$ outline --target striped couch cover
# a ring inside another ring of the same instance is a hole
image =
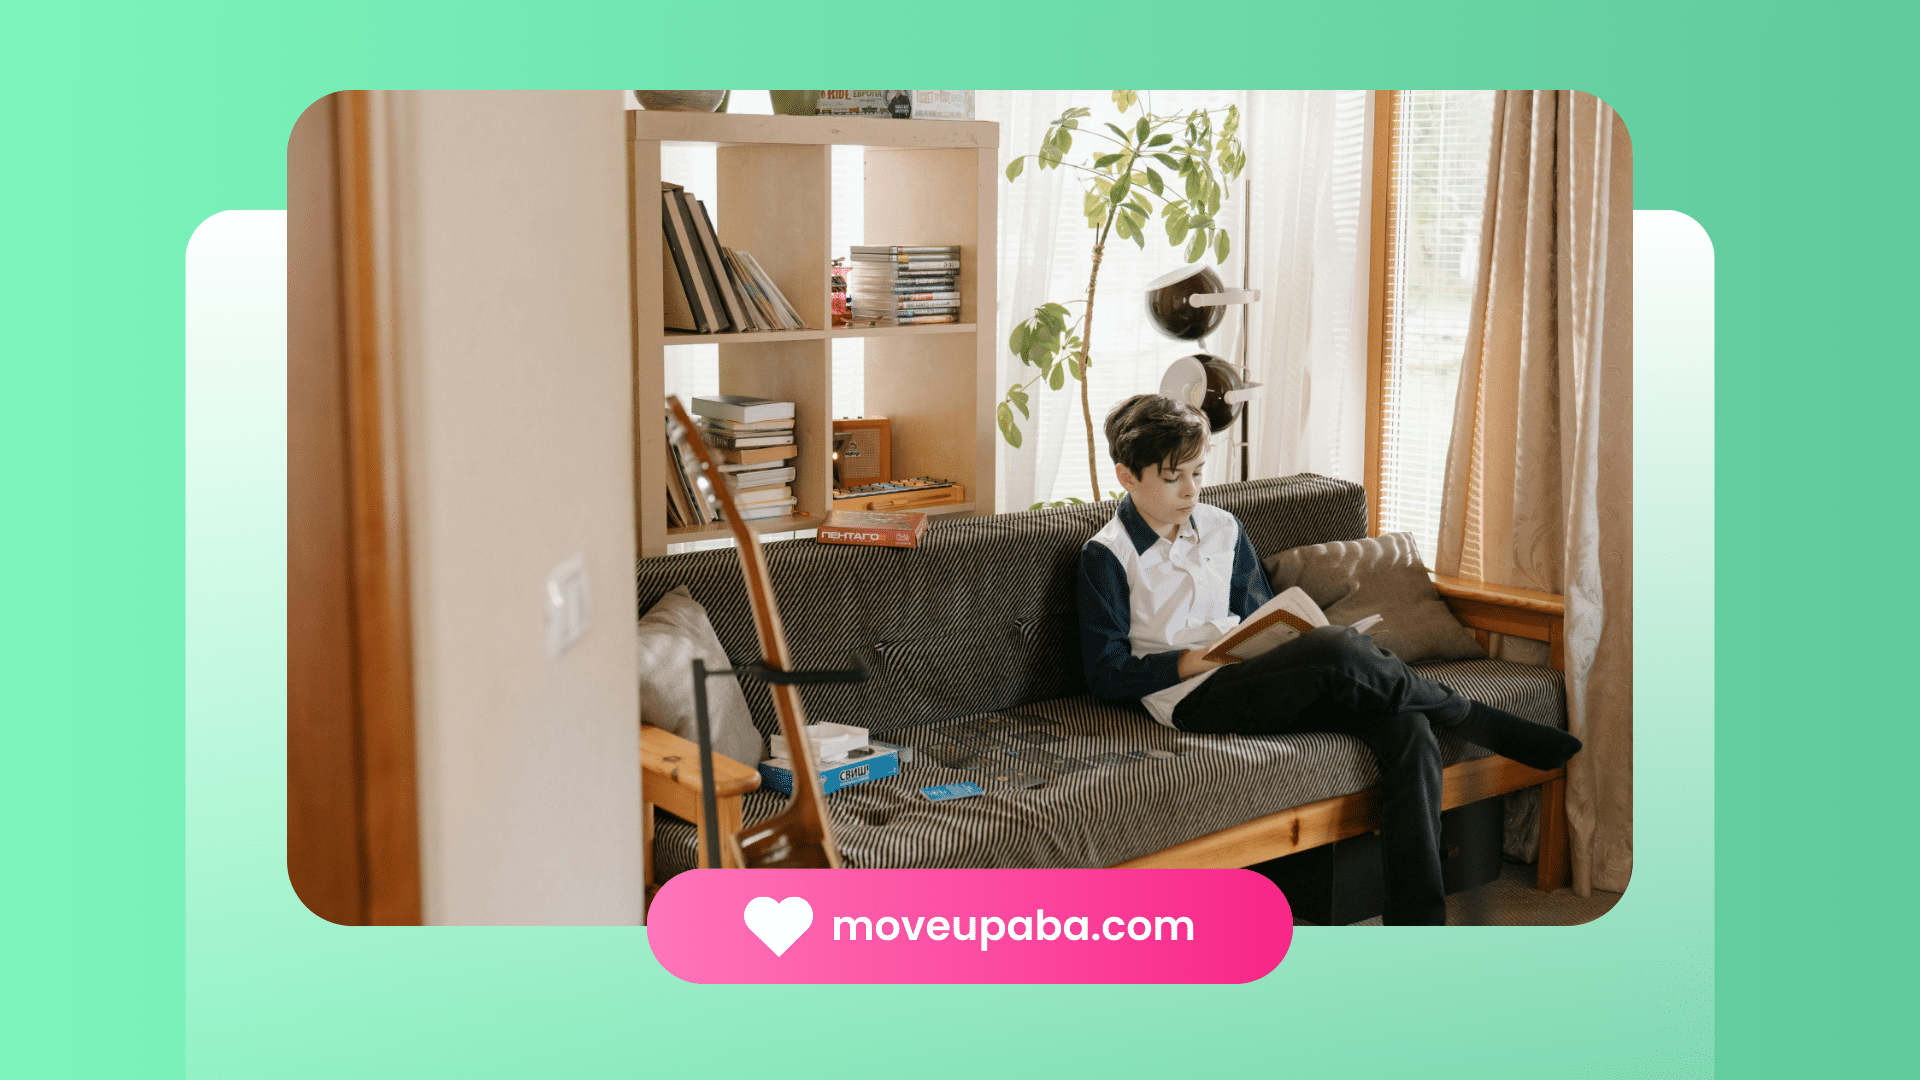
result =
[[[768,563],[795,662],[801,669],[844,667],[857,654],[874,672],[866,683],[805,688],[808,719],[856,724],[891,742],[928,746],[970,736],[958,726],[989,715],[1006,716],[1010,728],[1049,732],[1042,748],[1073,763],[1049,770],[1037,789],[998,779],[999,769],[949,770],[921,754],[897,776],[838,791],[828,801],[844,860],[854,867],[1092,867],[1113,865],[1268,813],[1370,787],[1378,776],[1370,753],[1352,737],[1333,734],[1257,737],[1184,734],[1156,725],[1142,708],[1093,701],[1080,672],[1074,582],[1079,549],[1115,511],[1109,503],[935,522],[916,550],[786,541],[765,545]],[[1364,489],[1348,482],[1304,474],[1211,487],[1202,498],[1240,516],[1260,557],[1297,546],[1366,536]],[[736,553],[729,548],[641,559],[636,570],[639,613],[681,584],[706,608],[722,644],[736,665],[758,659],[758,649]],[[1423,672],[1469,695],[1547,724],[1566,725],[1559,672],[1495,659],[1424,665]],[[694,828],[662,813],[655,828],[654,879],[662,880],[695,864]],[[778,729],[767,685],[743,677],[744,694],[763,735]],[[929,804],[919,788],[970,779],[989,788],[982,798]],[[777,813],[784,797],[763,790],[745,798],[748,823]],[[1486,753],[1449,737],[1442,742],[1448,763]],[[991,758],[996,737],[973,736]]]

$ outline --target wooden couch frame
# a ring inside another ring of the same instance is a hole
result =
[[[1240,868],[1378,829],[1376,795],[1369,789],[1280,811],[1119,864],[1123,868]],[[1565,813],[1565,768],[1543,771],[1494,755],[1449,766],[1443,773],[1442,808],[1446,809],[1534,786],[1541,787],[1537,889],[1550,892],[1566,886],[1570,877],[1569,845]],[[1485,645],[1494,633],[1546,642],[1552,668],[1564,671],[1564,604],[1560,595],[1478,583],[1435,575],[1435,584],[1457,618]],[[661,729],[643,724],[641,742],[643,841],[648,863],[647,892],[653,889],[651,865],[654,814],[657,808],[694,823],[703,830],[697,849],[704,867],[706,845],[700,811],[701,786],[697,746]],[[737,832],[742,826],[742,796],[760,786],[758,770],[718,755],[714,759],[719,828]]]

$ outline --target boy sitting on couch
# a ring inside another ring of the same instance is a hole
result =
[[[1197,500],[1210,430],[1197,410],[1160,395],[1136,395],[1112,410],[1104,426],[1119,482],[1127,493],[1113,519],[1084,545],[1079,562],[1079,601],[1084,671],[1096,698],[1140,701],[1160,724],[1187,732],[1262,735],[1324,731],[1351,734],[1366,743],[1378,762],[1386,924],[1445,924],[1439,844],[1442,766],[1436,731],[1447,731],[1536,769],[1558,768],[1582,747],[1572,735],[1472,700],[1420,675],[1365,635],[1341,626],[1325,626],[1247,662],[1222,666],[1200,659],[1209,646],[1272,597],[1271,587],[1237,516]]]

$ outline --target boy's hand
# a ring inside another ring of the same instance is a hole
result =
[[[1223,665],[1202,659],[1205,649],[1190,649],[1183,652],[1178,662],[1177,673],[1182,681]]]

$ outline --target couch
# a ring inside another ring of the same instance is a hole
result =
[[[922,754],[893,776],[838,791],[827,798],[843,859],[851,867],[1242,867],[1354,836],[1374,828],[1374,760],[1358,739],[1332,733],[1259,737],[1188,734],[1156,725],[1143,709],[1089,698],[1080,665],[1074,570],[1081,545],[1114,513],[1113,503],[936,521],[916,549],[829,545],[801,539],[766,544],[767,560],[797,667],[842,668],[857,653],[873,672],[866,682],[805,688],[807,719],[861,725],[889,743],[932,745],[953,724],[1000,715],[1062,735],[1044,749],[1093,766],[1059,773],[1038,789],[996,783],[990,774],[949,770]],[[1476,698],[1543,723],[1566,727],[1560,660],[1561,602],[1548,594],[1437,580],[1443,599],[1484,644],[1497,633],[1546,643],[1553,662],[1539,666],[1489,658],[1420,665],[1421,672]],[[1292,547],[1367,536],[1366,494],[1354,483],[1306,474],[1209,487],[1201,498],[1240,516],[1261,558]],[[682,738],[642,726],[643,810],[651,886],[700,861],[698,751]],[[1539,888],[1558,889],[1567,876],[1562,770],[1537,771],[1443,735],[1445,808],[1538,786]],[[734,551],[721,548],[640,560],[636,571],[639,612],[681,584],[706,608],[718,638],[737,667],[758,659],[752,619]],[[785,797],[761,789],[754,769],[721,758],[715,782],[723,828],[735,829],[779,811]],[[761,733],[778,730],[767,685],[745,676],[741,685]],[[986,796],[934,804],[919,796],[920,787],[963,780],[984,783]]]

